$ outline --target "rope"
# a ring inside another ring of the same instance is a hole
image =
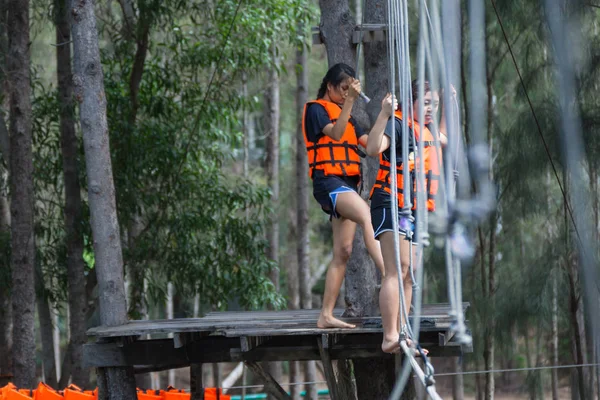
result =
[[[498,373],[519,372],[530,371],[545,370],[562,369],[579,368],[584,367],[593,367],[600,366],[600,363],[589,363],[587,364],[557,365],[549,366],[529,367],[509,369],[486,370],[470,371],[457,372],[449,373],[445,373],[435,374],[436,377],[446,376],[469,375],[483,374]]]

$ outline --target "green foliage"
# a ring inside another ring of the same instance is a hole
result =
[[[272,62],[272,41],[293,37],[298,9],[295,3],[276,1],[266,3],[243,2],[236,14],[238,1],[200,2],[169,3],[167,12],[154,7],[167,7],[164,2],[138,2],[139,11],[146,10],[145,22],[150,24],[151,40],[139,91],[139,108],[134,122],[129,81],[134,63],[132,43],[115,41],[115,47],[104,47],[103,55],[111,144],[120,222],[129,237],[124,259],[130,266],[143,266],[143,273],[152,287],[148,289],[155,299],[164,296],[167,281],[175,282],[181,294],[200,292],[204,300],[222,308],[234,297],[245,308],[257,308],[267,304],[279,308],[283,303],[266,274],[274,265],[267,260],[263,229],[268,212],[269,193],[255,184],[236,176],[231,169],[235,159],[232,150],[241,143],[239,111],[243,106],[253,106],[251,101],[240,97],[240,75],[244,71],[253,76]],[[120,29],[105,25],[104,32],[114,40],[120,36]],[[141,227],[140,232],[132,233],[133,220]]]

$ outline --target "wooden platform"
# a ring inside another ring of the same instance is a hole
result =
[[[289,310],[285,311],[239,312],[217,312],[208,314],[205,318],[186,319],[131,321],[124,325],[112,327],[99,326],[89,330],[87,335],[97,337],[99,342],[85,346],[85,359],[89,367],[134,366],[138,373],[187,366],[198,363],[246,361],[321,360],[319,344],[324,345],[329,351],[331,359],[352,358],[391,357],[380,350],[382,335],[381,321],[380,317],[364,318],[341,318],[357,325],[357,329],[320,329],[316,327],[319,310]],[[472,349],[462,347],[453,341],[449,304],[424,305],[421,322],[421,344],[429,349],[432,356],[454,356]],[[341,316],[344,310],[336,310],[336,315]],[[465,303],[462,308],[466,311],[469,303]],[[173,334],[174,338],[168,338],[166,334]]]

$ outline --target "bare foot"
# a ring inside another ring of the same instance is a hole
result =
[[[400,352],[400,345],[397,337],[391,340],[388,340],[384,337],[381,347],[383,352],[388,353],[395,354]]]
[[[347,323],[336,318],[332,316],[326,317],[321,314],[317,323],[317,327],[322,329],[335,328],[346,328],[351,329],[356,327],[355,325]]]

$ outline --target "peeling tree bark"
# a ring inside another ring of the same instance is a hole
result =
[[[11,153],[10,169],[11,209],[11,241],[13,337],[13,363],[14,383],[21,387],[33,387],[35,383],[35,342],[34,325],[35,303],[34,277],[35,255],[34,226],[34,204],[31,105],[30,93],[29,16],[29,0],[9,0],[7,28],[9,35],[7,69],[9,73],[10,125],[9,129]]]
[[[79,104],[81,124],[85,151],[91,221],[99,289],[100,317],[102,325],[113,326],[127,322],[127,310],[123,279],[123,264],[119,226],[116,209],[115,193],[111,162],[107,119],[106,114],[106,103],[93,0],[78,0],[73,2],[71,8],[74,57],[74,82],[75,96]],[[108,368],[100,371],[99,386],[101,399],[113,399],[135,400],[137,396],[133,368]]]

